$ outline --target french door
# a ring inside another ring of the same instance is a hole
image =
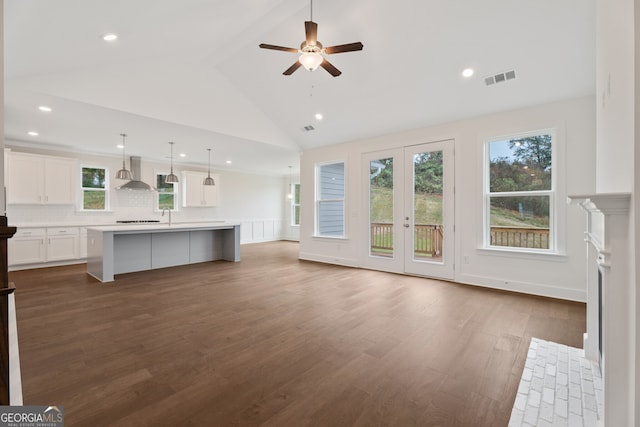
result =
[[[364,202],[368,213],[367,230],[368,239],[365,266],[374,269],[449,279],[453,279],[454,273],[453,259],[454,253],[453,225],[454,221],[453,166],[453,140],[409,146],[398,149],[363,154],[364,186],[367,190]]]

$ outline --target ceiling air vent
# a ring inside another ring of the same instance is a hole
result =
[[[304,132],[307,132],[315,130],[314,126],[312,125],[307,125],[302,128],[303,133]]]
[[[485,84],[488,86],[498,83],[501,83],[506,81],[515,79],[516,77],[515,70],[511,70],[505,72],[490,76],[484,78]]]

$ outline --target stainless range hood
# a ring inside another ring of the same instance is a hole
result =
[[[130,156],[130,168],[132,173],[133,179],[125,184],[115,188],[117,190],[126,190],[149,191],[158,191],[155,187],[149,185],[141,181],[141,158],[138,156]]]

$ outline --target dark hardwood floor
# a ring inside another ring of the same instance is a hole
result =
[[[15,285],[24,399],[25,404],[64,405],[66,426],[493,426],[507,426],[531,336],[581,348],[585,322],[585,304],[496,291],[421,278],[297,261],[297,243],[276,242],[243,246],[241,263],[215,262],[117,276],[115,284],[102,284],[86,275],[84,265],[15,272],[9,274]]]

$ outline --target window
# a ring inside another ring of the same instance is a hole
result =
[[[554,131],[548,130],[539,132],[490,140],[486,145],[487,155],[485,187],[485,246],[519,248],[529,250],[554,250],[554,227],[555,177],[553,155]]]
[[[344,214],[344,204],[345,171],[344,162],[337,162],[335,163],[323,164],[316,166],[316,183],[317,187],[316,196],[316,235],[327,237],[345,237]]]
[[[290,191],[293,196],[291,206],[291,225],[297,226],[300,225],[300,184],[292,184]]]
[[[169,174],[165,173],[157,173],[156,176],[157,200],[157,206],[158,210],[168,209],[171,210],[176,210],[177,206],[177,187],[175,187],[173,183],[165,183],[166,176]]]
[[[102,167],[93,167],[83,166],[81,171],[82,193],[82,210],[97,211],[104,211],[108,209],[108,172],[106,168]]]

